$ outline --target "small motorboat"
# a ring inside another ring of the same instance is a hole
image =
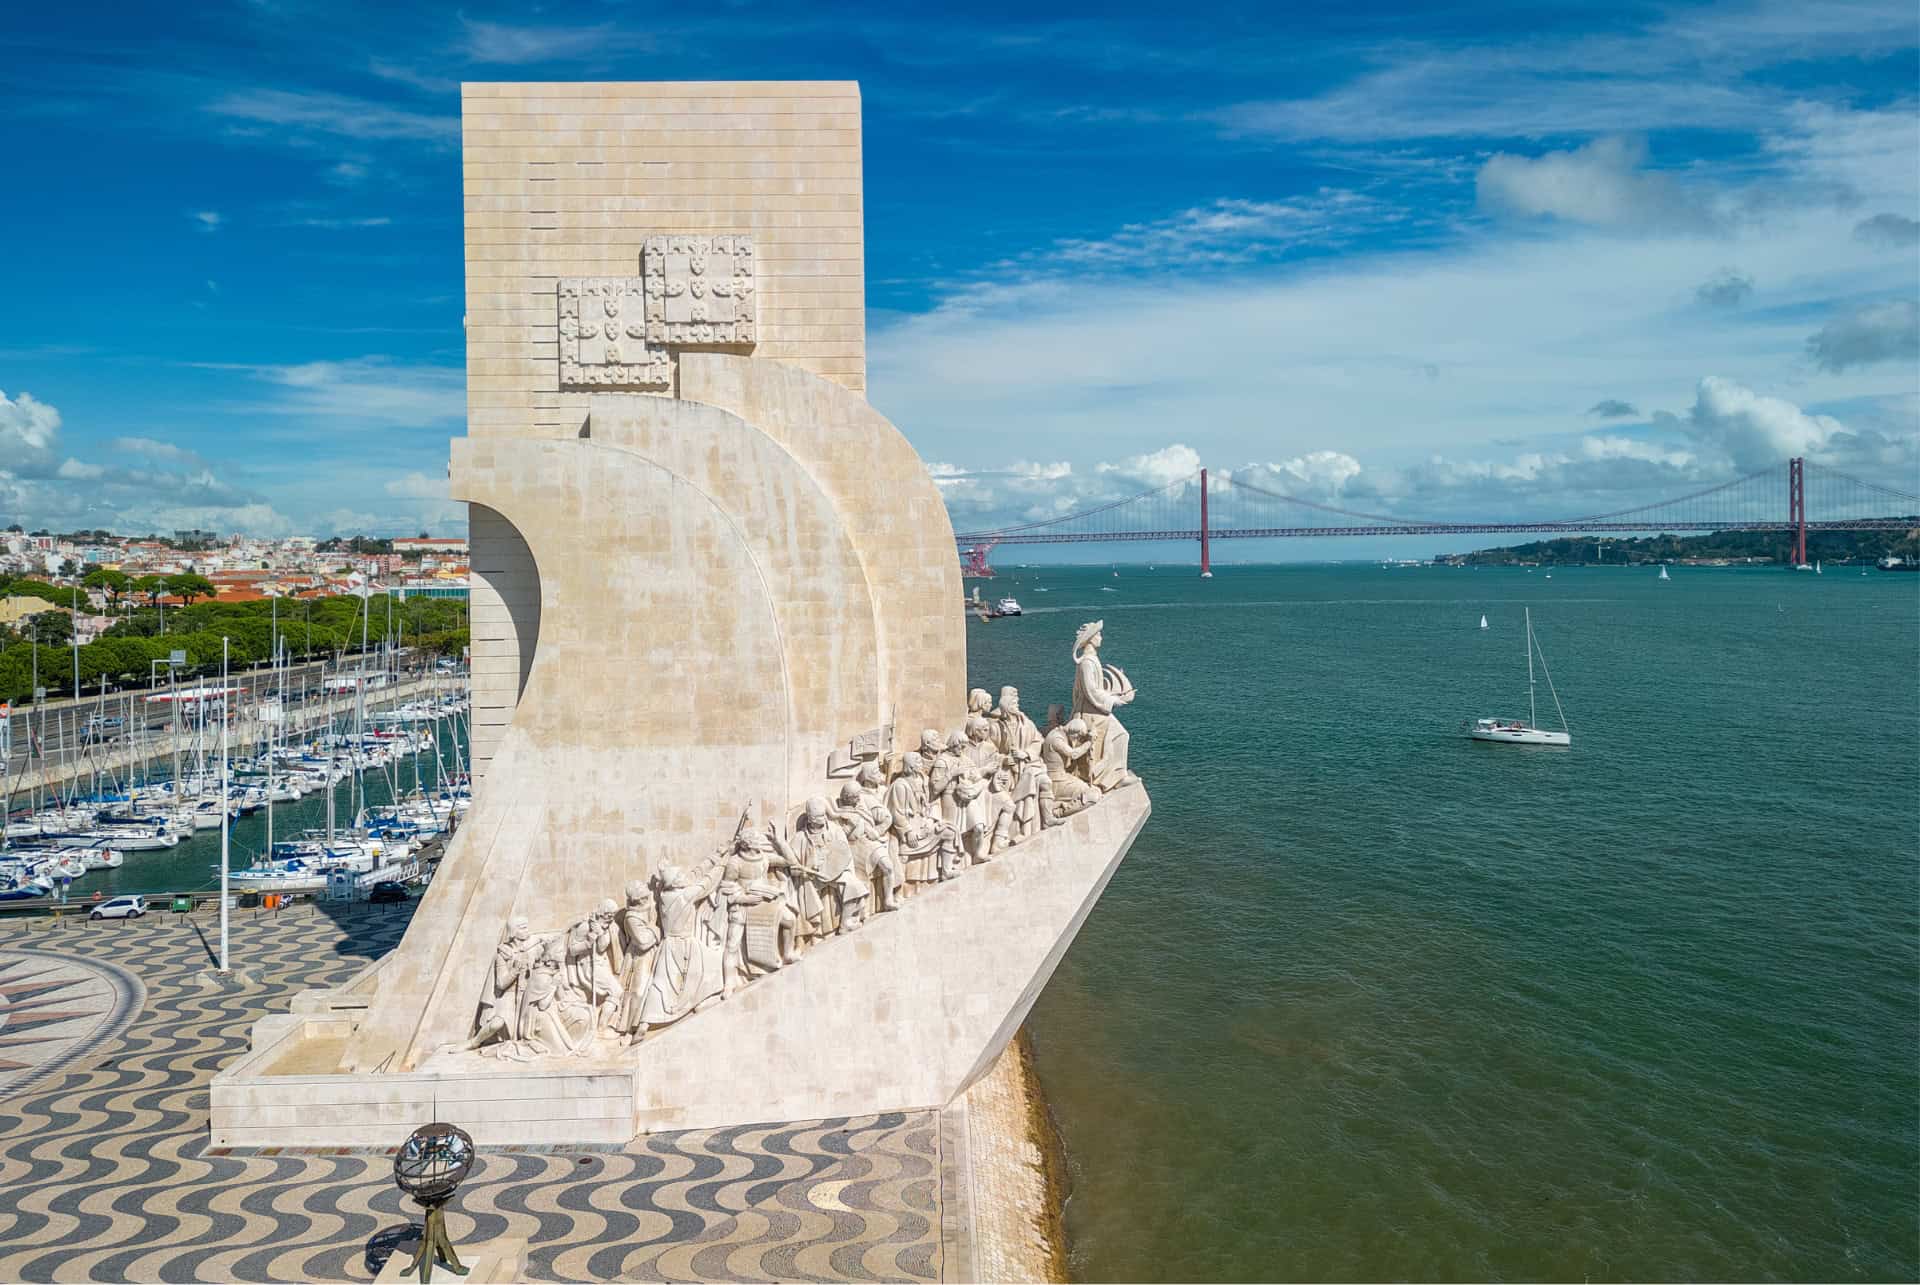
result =
[[[993,605],[992,614],[997,617],[1016,616],[1022,615],[1022,609],[1017,599],[1009,596],[1000,599]]]

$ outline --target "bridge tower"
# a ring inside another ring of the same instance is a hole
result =
[[[1806,539],[1806,520],[1804,486],[1804,458],[1796,457],[1789,460],[1789,522],[1793,529],[1795,537],[1792,559],[1793,566],[1803,565],[1807,562]]]
[[[1211,578],[1210,561],[1208,471],[1204,466],[1200,471],[1200,577]]]

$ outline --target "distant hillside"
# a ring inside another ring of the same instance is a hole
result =
[[[1586,536],[1559,538],[1462,554],[1442,555],[1441,561],[1472,565],[1625,565],[1693,560],[1751,561],[1785,563],[1790,560],[1793,541],[1792,533],[1728,531],[1686,536],[1666,535],[1632,538]],[[1900,519],[1911,524],[1906,531],[1809,532],[1807,557],[1827,562],[1872,561],[1890,555],[1920,560],[1920,516]]]

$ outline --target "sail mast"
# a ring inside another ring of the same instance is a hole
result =
[[[1529,727],[1537,726],[1537,715],[1535,707],[1535,682],[1533,668],[1533,649],[1530,618],[1530,609],[1526,609],[1526,646],[1529,681]]]

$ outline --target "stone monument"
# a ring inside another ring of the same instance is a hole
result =
[[[468,85],[463,88],[469,433],[452,444],[451,489],[471,510],[475,801],[399,947],[338,992],[309,992],[255,1030],[253,1050],[213,1083],[216,1145],[392,1145],[422,1118],[458,1121],[479,1142],[623,1142],[642,1132],[943,1106],[993,1065],[1149,812],[1114,710],[1134,698],[1124,673],[1100,661],[1097,622],[1074,641],[1074,734],[1042,738],[1012,690],[967,692],[962,590],[952,530],[937,488],[907,441],[866,402],[858,88],[846,83]]]

